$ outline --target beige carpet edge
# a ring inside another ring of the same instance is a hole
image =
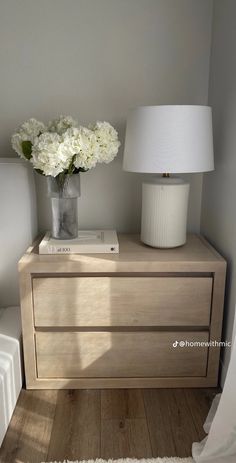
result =
[[[99,459],[81,460],[56,460],[44,462],[40,462],[43,463],[194,463],[194,460],[190,457],[186,458],[172,457],[159,457],[155,458],[143,458],[139,459],[131,458],[109,459],[108,460],[97,458]]]

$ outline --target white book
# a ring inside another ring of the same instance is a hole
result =
[[[110,253],[114,254],[119,253],[119,245],[116,230],[86,230],[84,231],[79,231],[77,239],[67,240],[60,240],[52,238],[50,232],[47,232],[42,240],[39,245],[39,254],[70,254],[103,253]]]

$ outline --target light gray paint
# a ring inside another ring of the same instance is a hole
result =
[[[31,116],[45,121],[62,113],[77,116],[83,125],[97,119],[110,121],[118,129],[123,143],[126,116],[129,108],[139,105],[166,104],[207,104],[211,17],[212,0],[13,0],[8,0],[0,3],[0,61],[1,65],[0,82],[0,156],[13,156],[9,140],[15,127]],[[82,176],[82,197],[79,204],[80,227],[114,227],[121,231],[134,231],[139,229],[140,218],[141,176],[122,172],[122,148],[117,159],[112,165],[100,167]],[[194,175],[191,182],[189,230],[199,231],[202,175]],[[37,179],[40,230],[44,230],[50,226],[49,206],[47,202],[44,179]]]
[[[204,180],[202,204],[202,217],[201,228],[204,235],[221,251],[228,261],[228,272],[225,315],[224,334],[225,339],[231,341],[235,313],[236,291],[236,179],[236,58],[236,29],[235,25],[236,11],[236,0],[216,0],[214,10],[211,67],[209,93],[209,104],[213,106],[214,124],[215,156],[215,172],[204,175]],[[223,383],[230,356],[230,349],[225,349],[223,360],[224,364],[223,373]]]
[[[0,158],[0,242],[1,246],[0,257],[0,307],[14,306],[19,304],[18,272],[17,265],[19,259],[35,238],[37,231],[36,202],[35,186],[32,169],[28,167],[28,163],[21,161],[18,157],[16,160]]]

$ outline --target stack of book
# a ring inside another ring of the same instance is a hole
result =
[[[47,232],[40,243],[39,248],[39,254],[81,254],[94,253],[110,253],[114,254],[119,253],[119,245],[116,231],[112,230],[86,230],[84,231],[79,231],[77,239],[69,240],[59,240],[52,238],[50,232]]]

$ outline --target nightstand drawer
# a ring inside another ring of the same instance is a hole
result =
[[[36,332],[36,354],[38,377],[43,378],[62,377],[66,378],[101,377],[157,377],[186,376],[205,376],[206,374],[208,348],[204,346],[200,347],[173,347],[173,343],[177,340],[192,342],[208,342],[208,332],[194,332],[190,333],[182,332],[171,333],[167,332],[128,332],[124,333],[110,332]]]
[[[44,326],[76,326],[93,327],[124,326],[208,326],[210,317],[212,286],[212,278],[208,277],[104,277],[65,277],[33,278],[33,296],[35,323],[37,327]]]

